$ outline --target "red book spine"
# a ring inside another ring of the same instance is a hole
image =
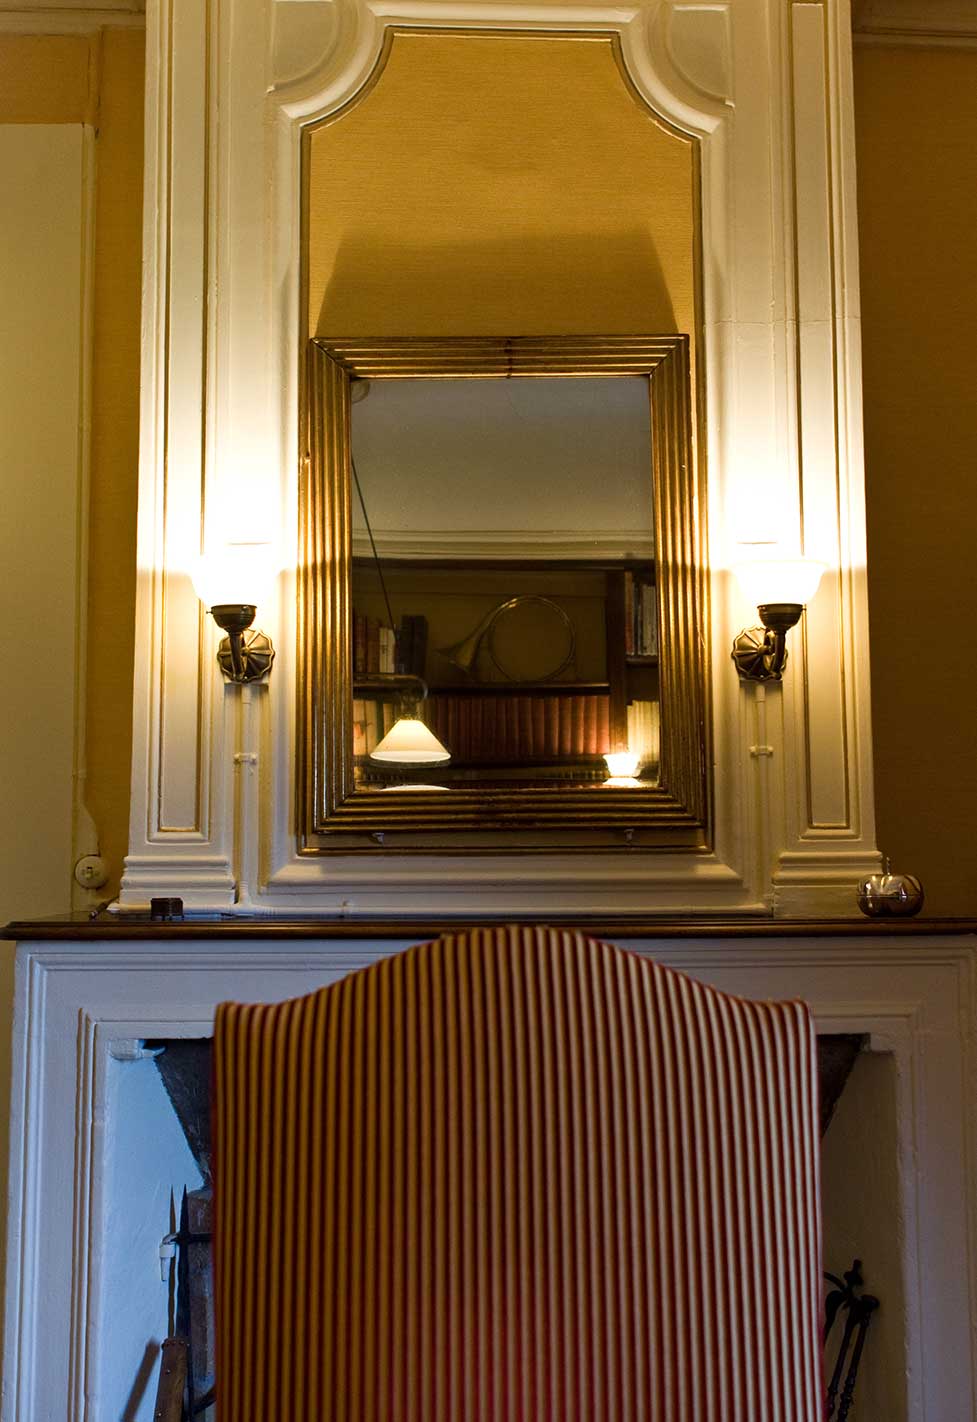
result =
[[[471,713],[471,736],[472,758],[482,758],[485,752],[487,739],[485,725],[485,714],[486,708],[484,699],[480,697],[472,698]]]
[[[598,703],[599,698],[595,696],[587,696],[585,700],[585,722],[583,746],[583,753],[589,755],[599,754],[598,743],[597,723]]]
[[[596,753],[603,755],[610,752],[610,696],[602,695],[594,699],[597,703],[597,744]]]
[[[363,614],[354,611],[353,623],[354,643],[354,675],[359,676],[366,675],[366,619]]]
[[[473,734],[472,729],[472,698],[466,697],[458,697],[458,717],[460,725],[460,733],[459,738],[460,742],[465,748],[465,759],[472,759]]]
[[[542,758],[545,754],[546,720],[545,704],[542,697],[536,696],[532,697],[533,708],[533,726],[532,753],[535,758]]]
[[[533,755],[533,706],[532,697],[519,696],[519,757],[525,759]]]
[[[586,753],[586,704],[591,698],[587,696],[578,694],[571,697],[572,707],[572,755],[578,756]]]
[[[547,714],[547,757],[555,759],[559,754],[560,736],[559,713],[559,703],[558,698],[551,696],[546,696]]]

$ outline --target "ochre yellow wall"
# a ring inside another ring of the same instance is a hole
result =
[[[97,133],[93,313],[87,692],[87,779],[83,797],[95,823],[111,876],[103,892],[106,897],[117,893],[128,835],[135,579],[135,535],[138,447],[140,300],[144,67],[144,34],[136,29],[107,29],[90,36],[0,36],[0,123],[94,124]]]
[[[856,106],[874,743],[879,844],[896,866],[919,874],[927,893],[926,911],[941,915],[977,915],[977,851],[973,827],[977,808],[977,664],[974,622],[977,611],[977,269],[977,50],[860,47],[855,50]]]
[[[312,332],[333,336],[581,334],[694,332],[695,325],[693,152],[690,144],[659,126],[625,83],[609,39],[399,34],[385,66],[372,90],[340,118],[321,127],[312,137],[309,192],[309,325]]]
[[[87,36],[24,36],[0,34],[0,123],[93,123],[98,94],[98,41]]]

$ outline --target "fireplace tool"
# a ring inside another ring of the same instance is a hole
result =
[[[153,1422],[212,1422],[215,1397],[212,1354],[213,1324],[212,1234],[211,1229],[212,1191],[207,1187],[191,1192],[183,1191],[178,1227],[162,1240],[161,1257],[175,1257],[176,1268],[170,1274],[171,1293],[169,1335],[161,1346],[161,1365]],[[171,1192],[171,1219],[174,1212]]]
[[[839,1314],[847,1313],[836,1360],[828,1385],[826,1415],[827,1422],[847,1422],[853,1402],[857,1375],[871,1318],[880,1305],[877,1297],[857,1292],[862,1288],[861,1261],[856,1259],[841,1279],[827,1272],[824,1277],[835,1286],[827,1295],[825,1302],[824,1338],[825,1344]]]

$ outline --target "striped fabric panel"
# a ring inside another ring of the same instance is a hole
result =
[[[218,1405],[221,1422],[814,1422],[823,1415],[820,1376],[820,1259],[815,1041],[809,1013],[802,1004],[742,1002],[615,947],[544,927],[510,927],[449,936],[396,955],[304,999],[273,1006],[222,1005],[216,1022]]]

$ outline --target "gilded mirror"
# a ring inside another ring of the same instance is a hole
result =
[[[307,853],[383,845],[386,849],[608,848],[627,843],[663,847],[703,843],[707,802],[702,637],[702,567],[686,336],[352,341],[315,339],[309,356],[308,446],[302,503],[305,547],[300,614],[305,693],[300,711],[300,828]]]

